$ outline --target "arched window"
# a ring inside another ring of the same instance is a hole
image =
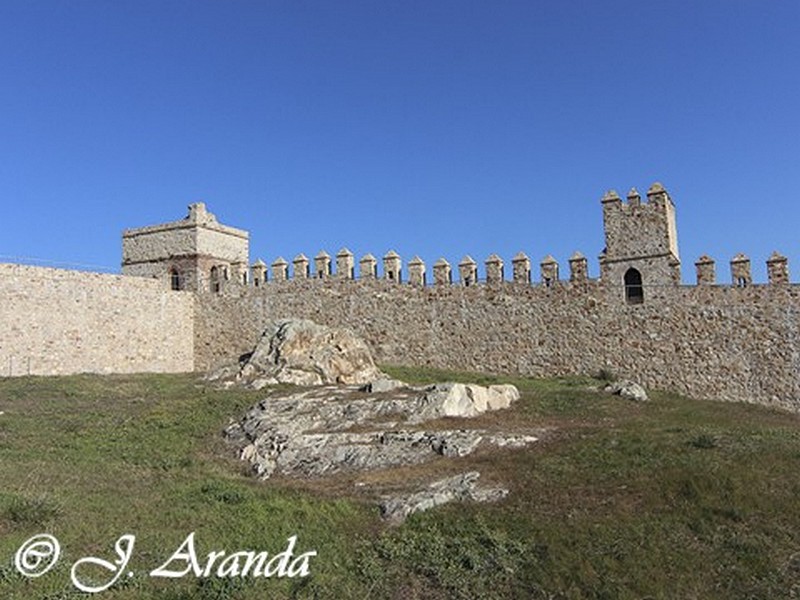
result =
[[[643,303],[644,298],[641,273],[636,268],[629,268],[624,275],[625,292],[625,296],[627,304],[639,304]]]
[[[217,266],[213,266],[210,271],[210,291],[215,293],[219,293],[221,289],[220,276],[219,269]]]
[[[170,270],[170,279],[171,289],[177,291],[183,289],[182,283],[182,279],[181,274],[177,271],[178,270],[174,268]]]

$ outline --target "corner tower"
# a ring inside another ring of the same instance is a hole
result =
[[[660,183],[654,183],[647,192],[647,202],[643,203],[635,188],[630,191],[625,203],[615,191],[609,191],[602,199],[605,239],[606,247],[600,257],[601,281],[612,292],[618,291],[621,297],[631,304],[642,303],[647,297],[658,294],[662,288],[680,285],[680,262],[678,250],[675,214],[675,207],[669,195]]]
[[[219,292],[225,285],[246,283],[249,248],[249,232],[220,224],[214,215],[206,210],[205,203],[190,204],[188,216],[181,220],[163,224],[125,230],[122,237],[123,254],[122,275],[150,277],[161,279],[174,290],[206,291]]]

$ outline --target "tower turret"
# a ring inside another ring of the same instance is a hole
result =
[[[634,187],[627,197],[627,203],[623,201],[615,191],[610,191],[602,198],[605,238],[606,245],[601,262],[601,281],[610,290],[618,290],[621,298],[630,303],[642,303],[648,295],[648,288],[654,291],[667,286],[680,285],[680,260],[678,250],[675,214],[675,207],[668,193],[660,183],[654,183],[647,192],[647,202],[643,203],[639,194]]]
[[[249,235],[247,231],[220,224],[212,213],[207,210],[205,204],[200,202],[189,205],[187,218],[163,224],[125,230],[122,237],[123,254],[122,271],[124,275],[151,277],[162,279],[174,289],[183,289],[195,291],[220,291],[230,279],[241,284],[249,262]]]

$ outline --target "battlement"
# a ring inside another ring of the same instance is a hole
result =
[[[675,212],[675,207],[670,196],[662,185],[656,182],[647,191],[647,202],[643,202],[637,188],[631,188],[625,203],[614,190],[606,193],[601,200],[603,211],[605,242],[606,246],[600,256],[601,278],[612,285],[623,285],[629,290],[637,290],[641,287],[657,288],[672,285],[680,285],[681,279]]]
[[[383,270],[379,274],[378,261],[370,252],[358,260],[359,270],[356,277],[354,254],[344,247],[336,255],[335,271],[330,255],[323,249],[316,255],[313,277],[317,279],[366,280],[383,280],[396,284],[405,283],[416,287],[456,285],[466,287],[478,285],[497,286],[507,284],[541,285],[545,287],[593,284],[612,291],[631,304],[640,304],[649,296],[648,289],[660,294],[664,288],[680,286],[681,282],[674,203],[663,185],[657,182],[648,189],[645,203],[636,188],[632,188],[624,201],[614,189],[609,191],[600,199],[603,210],[606,246],[599,257],[600,279],[590,279],[587,258],[579,251],[568,258],[569,277],[561,278],[559,262],[548,253],[539,263],[538,276],[534,282],[529,255],[521,251],[512,258],[510,277],[506,276],[504,260],[498,255],[492,254],[483,261],[483,268],[469,254],[453,265],[443,256],[432,265],[432,279],[428,279],[427,264],[417,255],[408,263],[408,280],[404,282],[402,257],[390,250],[382,259]],[[271,264],[272,281],[280,282],[310,278],[309,260],[302,254],[294,259],[290,274],[289,263],[280,257]],[[731,285],[739,288],[753,285],[749,258],[740,253],[731,259]],[[767,261],[768,284],[783,285],[789,283],[788,259],[775,251]],[[704,254],[695,262],[697,286],[717,285],[715,260]],[[253,266],[251,280],[258,286],[266,282],[260,258]]]
[[[492,286],[520,284],[549,287],[560,285],[590,283],[607,287],[624,287],[624,282],[604,281],[600,278],[590,278],[588,274],[588,259],[578,250],[568,258],[568,277],[561,276],[559,262],[549,254],[540,261],[537,279],[533,280],[530,259],[524,252],[517,253],[511,261],[513,268],[507,278],[504,259],[496,254],[491,254],[481,264],[467,254],[457,264],[457,269],[443,256],[431,266],[432,278],[428,278],[428,265],[416,254],[407,264],[408,278],[403,279],[403,258],[393,251],[383,257],[383,268],[379,271],[379,262],[371,252],[359,259],[360,269],[356,273],[353,254],[344,248],[337,255],[335,266],[327,251],[321,250],[315,257],[316,273],[311,277],[309,260],[303,253],[294,258],[292,265],[280,256],[268,267],[262,259],[258,259],[250,266],[251,276],[245,281],[230,281],[230,286],[261,287],[267,284],[310,279],[326,280],[331,279],[350,281],[366,280],[408,285],[414,287],[447,286],[461,286],[468,287],[478,285]],[[728,285],[739,288],[755,285],[752,279],[750,258],[740,253],[730,259],[730,283],[717,282],[715,259],[703,254],[696,262],[696,285]],[[789,284],[788,258],[775,251],[766,260],[769,286]]]
[[[358,259],[359,269],[356,274],[354,255],[344,247],[336,255],[335,267],[328,251],[322,250],[315,256],[313,276],[311,272],[309,259],[302,253],[293,260],[291,265],[282,257],[276,258],[271,264],[267,273],[266,265],[262,259],[256,260],[251,267],[251,275],[244,284],[259,287],[267,283],[312,279],[365,280],[382,280],[394,284],[404,284],[420,287],[440,285],[500,285],[508,283],[532,285],[530,259],[524,252],[517,253],[511,261],[515,268],[511,273],[511,279],[506,279],[505,264],[500,255],[492,254],[483,261],[482,268],[469,254],[462,257],[455,270],[446,258],[440,258],[432,266],[433,279],[428,280],[428,265],[418,256],[414,256],[407,264],[407,279],[404,273],[403,258],[393,250],[383,255],[381,271],[378,260],[371,252]],[[540,262],[539,283],[548,286],[564,282],[559,278],[559,264],[552,256],[548,255]],[[575,252],[569,260],[569,282],[574,283],[588,281],[588,260],[579,252]],[[240,284],[238,280],[231,284]]]
[[[0,298],[9,309],[0,316],[0,360],[10,375],[39,373],[203,370],[230,363],[252,348],[269,320],[285,318],[310,318],[325,324],[349,327],[368,341],[379,362],[543,376],[594,374],[603,368],[655,388],[671,388],[695,396],[760,403],[800,410],[800,285],[790,285],[788,258],[774,251],[766,260],[767,284],[753,283],[750,257],[740,253],[729,260],[730,283],[718,284],[715,259],[705,254],[695,261],[697,285],[681,285],[674,203],[662,185],[653,184],[644,199],[633,189],[624,200],[612,191],[601,197],[606,247],[599,257],[599,278],[591,278],[587,256],[576,251],[565,262],[543,252],[535,265],[524,251],[508,259],[494,253],[485,258],[465,253],[428,263],[417,255],[407,261],[397,252],[357,257],[347,248],[307,255],[249,262],[248,232],[221,224],[202,203],[192,204],[185,219],[123,232],[123,277],[93,276],[77,272],[54,273],[27,268],[4,268],[0,274]]]
[[[301,253],[289,261],[280,255],[270,265],[260,258],[248,266],[248,232],[221,224],[202,202],[190,205],[188,215],[182,220],[125,231],[123,235],[123,273],[162,278],[174,289],[187,289],[200,292],[221,292],[227,289],[245,287],[261,288],[274,283],[305,279],[376,280],[422,288],[430,286],[464,286],[540,285],[546,287],[595,285],[609,291],[628,304],[639,304],[663,294],[664,289],[681,285],[675,206],[670,195],[661,183],[655,182],[648,188],[645,201],[635,187],[623,199],[614,189],[605,193],[600,200],[603,212],[605,247],[598,257],[600,278],[590,279],[588,259],[579,251],[567,259],[568,275],[562,276],[560,262],[548,254],[541,259],[534,274],[530,257],[520,250],[511,260],[509,273],[502,257],[492,254],[480,262],[467,255],[452,263],[442,256],[429,267],[416,255],[405,266],[398,252],[390,250],[379,259],[369,252],[358,259],[347,247],[342,248],[333,256],[324,249],[313,255],[313,260]],[[749,258],[738,255],[731,260],[731,284],[737,288],[753,285]],[[775,252],[767,262],[769,284],[789,284],[788,260]],[[715,262],[705,254],[696,262],[697,286],[717,285]]]

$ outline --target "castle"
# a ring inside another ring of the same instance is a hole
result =
[[[380,274],[377,258],[369,254],[358,260],[345,248],[332,257],[323,250],[310,261],[305,255],[249,264],[249,233],[223,224],[200,203],[191,205],[186,219],[123,232],[122,275],[103,275],[9,264],[0,264],[0,293],[5,309],[0,317],[0,375],[55,374],[82,372],[176,372],[208,369],[233,361],[253,348],[267,320],[302,316],[325,324],[349,326],[369,342],[379,362],[531,375],[595,374],[604,369],[659,389],[672,389],[692,396],[758,403],[800,411],[800,286],[789,284],[788,259],[775,253],[767,260],[768,284],[753,284],[748,257],[739,254],[730,261],[731,284],[717,284],[714,261],[706,255],[696,260],[696,285],[682,285],[674,205],[667,191],[656,182],[643,199],[634,188],[624,200],[612,190],[601,199],[606,245],[599,257],[600,278],[588,278],[588,258],[577,252],[569,260],[569,277],[561,277],[558,262],[549,256],[542,260],[534,283],[530,258],[521,252],[512,258],[509,278],[499,255],[487,257],[481,278],[477,262],[467,255],[454,269],[444,258],[432,265],[430,282],[426,264],[416,256],[405,265],[394,251],[383,256]]]

